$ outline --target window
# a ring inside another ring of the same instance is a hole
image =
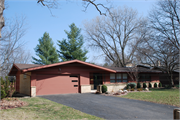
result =
[[[110,80],[111,83],[115,83],[115,80]]]
[[[151,81],[151,76],[148,74],[140,74],[139,76],[139,80],[143,82],[144,81]]]
[[[110,74],[110,79],[115,79],[115,74]]]
[[[27,75],[25,74],[23,76],[25,80],[27,77]]]
[[[127,82],[128,80],[127,81],[128,77],[126,73],[121,74],[123,73],[118,73],[116,74],[110,74],[110,83],[121,82]]]
[[[110,81],[111,83],[115,83],[115,74],[110,74]]]
[[[121,82],[127,82],[127,74],[123,74],[123,81]]]
[[[127,79],[127,74],[123,74],[123,79]]]
[[[121,74],[117,73],[119,74],[116,74],[116,82],[121,82]]]
[[[121,79],[121,74],[116,74],[117,79]]]

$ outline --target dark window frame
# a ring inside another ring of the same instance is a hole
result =
[[[139,74],[139,81],[142,82],[147,81],[151,81],[151,74]]]
[[[128,81],[128,74],[126,73],[110,73],[110,83],[127,83]],[[115,74],[115,79],[111,79],[111,74]],[[121,78],[122,79],[117,79],[117,75],[120,74]],[[123,78],[123,74],[126,74],[127,78],[125,79]],[[111,80],[115,80],[115,82],[111,82]],[[123,82],[123,80],[127,80],[127,82]]]

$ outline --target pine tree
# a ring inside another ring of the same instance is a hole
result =
[[[65,30],[65,32],[67,35],[68,40],[64,39],[61,41],[58,40],[59,51],[58,49],[59,56],[62,61],[65,61],[77,59],[82,61],[86,61],[87,58],[86,55],[88,51],[84,49],[83,51],[82,48],[82,47],[84,43],[83,40],[83,36],[80,34],[81,30],[82,29],[77,28],[73,22],[69,27],[70,27],[71,31],[69,32]]]
[[[53,45],[53,41],[52,40],[47,32],[46,31],[43,35],[43,37],[38,40],[39,42],[40,43],[36,46],[35,50],[36,54],[40,59],[38,59],[34,57],[32,57],[33,61],[31,61],[35,64],[41,64],[45,65],[59,62],[58,55],[56,49]]]

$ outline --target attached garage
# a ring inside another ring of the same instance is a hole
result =
[[[37,75],[36,88],[36,95],[43,95],[60,94],[77,93],[79,93],[79,79],[78,75],[57,75],[59,76],[55,75]]]

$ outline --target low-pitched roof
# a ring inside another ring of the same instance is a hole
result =
[[[17,67],[21,70],[29,68],[38,67],[36,66],[41,66],[43,65],[35,64],[15,64],[16,66]]]
[[[60,65],[63,65],[71,63],[78,63],[90,66],[96,68],[101,69],[106,71],[115,73],[118,72],[131,72],[129,71],[133,72],[133,70],[134,70],[135,73],[135,69],[133,69],[132,69],[128,67],[104,67],[100,66],[85,62],[78,60],[71,60],[69,61],[62,62],[46,65],[30,64],[14,64],[10,72],[9,73],[10,76],[12,71],[13,75],[16,70],[17,72],[17,69],[23,72],[26,72],[40,69],[52,67]],[[136,67],[138,68],[138,72],[155,73],[160,73],[162,72],[158,70],[154,70],[143,67]],[[14,68],[15,66],[15,70]]]
[[[113,70],[115,70],[117,72],[134,72],[137,70],[130,67],[105,67]],[[160,73],[162,72],[158,70],[154,70],[142,67],[137,67],[138,71],[139,72],[143,72],[141,73],[145,72],[148,73],[146,72],[153,73]]]

